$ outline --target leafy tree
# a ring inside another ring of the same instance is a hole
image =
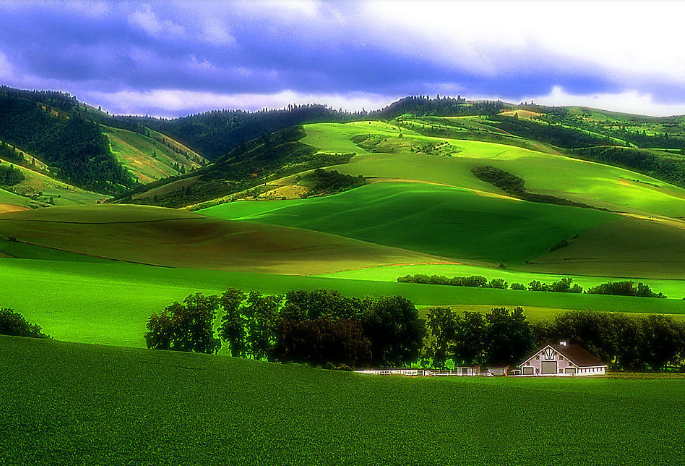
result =
[[[418,312],[412,302],[400,296],[382,297],[373,303],[363,320],[364,331],[371,341],[373,354],[372,362],[383,366],[399,366],[413,362],[418,358],[422,346],[425,333],[425,324],[423,320],[419,319]]]
[[[247,336],[246,340],[247,354],[256,359],[271,358],[273,347],[276,341],[276,330],[279,318],[278,313],[282,297],[277,295],[265,296],[256,291],[251,291],[248,296],[246,304],[243,312],[247,320]]]
[[[428,349],[429,356],[431,356],[433,367],[440,369],[445,369],[447,360],[452,358],[452,354],[456,333],[456,321],[454,313],[450,308],[442,307],[437,307],[429,310],[427,317],[426,325],[430,331],[433,338]]]
[[[461,365],[482,364],[486,362],[485,345],[486,337],[485,320],[482,314],[475,312],[470,312],[466,311],[464,315],[455,317],[455,338],[454,357],[455,365]]]
[[[277,340],[274,350],[274,355],[277,359],[323,365],[329,363],[336,365],[344,364],[353,367],[359,364],[367,364],[371,357],[371,343],[364,333],[361,322],[350,319],[317,318],[308,320],[280,320],[278,325]]]
[[[233,357],[244,357],[247,351],[246,338],[246,332],[247,318],[241,310],[241,305],[247,295],[241,291],[234,288],[229,288],[223,294],[220,299],[220,303],[226,313],[222,318],[222,324],[219,329],[219,336],[227,343]]]
[[[183,304],[176,302],[169,306],[159,315],[152,315],[149,320],[147,326],[148,331],[145,336],[148,349],[168,349],[176,351],[197,352],[210,354],[217,351],[221,344],[220,340],[214,337],[213,323],[216,311],[219,306],[219,300],[217,296],[203,296],[200,292],[185,298]]]
[[[642,359],[654,370],[659,370],[663,368],[668,364],[677,364],[680,359],[680,355],[684,334],[682,325],[679,327],[673,320],[662,315],[654,314],[644,319],[642,323],[642,330],[644,337],[644,350],[642,353]]]
[[[536,346],[533,329],[526,319],[522,307],[517,307],[511,311],[505,308],[494,308],[485,315],[486,327],[485,338],[488,363],[505,364],[517,363]]]
[[[0,308],[0,334],[5,335],[38,338],[49,338],[47,335],[43,334],[39,325],[30,323],[20,314],[9,308]]]

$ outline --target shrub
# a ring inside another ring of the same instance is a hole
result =
[[[510,289],[515,290],[527,290],[527,286],[521,283],[512,283],[510,287]]]
[[[488,286],[491,288],[500,289],[507,289],[508,285],[506,281],[503,279],[493,279],[489,282]]]
[[[47,335],[43,334],[39,325],[29,323],[22,315],[8,308],[0,308],[0,334],[4,335],[17,336],[36,338],[49,338]]]

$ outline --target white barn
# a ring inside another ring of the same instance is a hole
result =
[[[521,369],[521,375],[526,376],[581,376],[602,375],[606,374],[607,369],[607,365],[591,354],[584,348],[577,344],[572,344],[562,339],[558,344],[548,344],[523,361],[520,365]]]

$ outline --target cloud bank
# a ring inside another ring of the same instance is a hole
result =
[[[551,105],[586,105],[653,115],[685,114],[685,48],[680,46],[680,22],[685,13],[685,4],[674,2],[533,2],[355,1],[311,1],[193,2],[0,2],[0,84],[24,88],[61,89],[112,112],[174,116],[218,108],[276,108],[291,103],[319,102],[351,110],[379,108],[404,95],[442,94],[498,98],[513,102],[529,100]]]

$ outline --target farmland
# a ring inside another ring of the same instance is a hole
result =
[[[313,463],[344,464],[465,463],[479,465],[510,463],[541,464],[585,464],[590,441],[595,464],[674,464],[683,453],[679,429],[683,415],[683,378],[518,379],[456,378],[451,379],[374,377],[335,371],[324,371],[297,365],[282,365],[230,358],[34,340],[0,336],[0,427],[6,440],[0,458],[4,464],[32,463],[71,464],[84,461],[91,463],[244,463],[267,462],[271,464]],[[554,442],[564,438],[564,449],[541,457],[533,445]],[[578,416],[580,406],[588,415]],[[494,442],[507,448],[491,448]]]

